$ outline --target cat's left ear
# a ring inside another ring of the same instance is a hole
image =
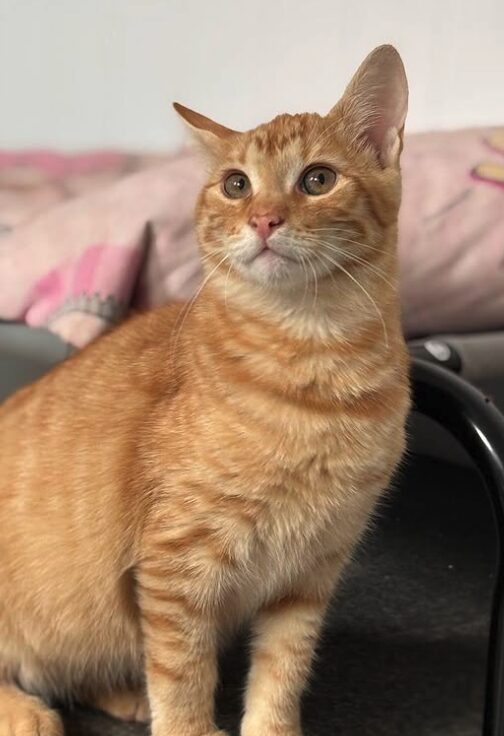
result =
[[[219,124],[204,116],[174,101],[173,106],[176,111],[183,119],[190,129],[193,136],[198,144],[203,148],[205,153],[212,155],[216,155],[220,149],[223,142],[237,134],[237,132]]]
[[[340,114],[345,123],[353,129],[355,142],[370,145],[374,148],[381,164],[385,167],[397,165],[402,147],[403,133],[408,104],[408,85],[403,63],[397,50],[392,45],[384,45],[377,48],[368,55],[355,74],[341,99],[328,115]]]

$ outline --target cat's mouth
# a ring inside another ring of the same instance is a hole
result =
[[[290,284],[302,277],[306,279],[306,265],[303,265],[303,257],[296,252],[296,248],[292,246],[290,237],[278,233],[273,237],[262,239],[248,236],[233,253],[233,261],[242,275],[255,281],[266,284],[278,284],[284,281]]]
[[[246,265],[250,265],[259,260],[266,262],[274,262],[277,260],[281,261],[284,260],[299,263],[299,260],[291,254],[288,254],[280,250],[272,244],[267,242],[263,242],[252,256],[247,259]]]

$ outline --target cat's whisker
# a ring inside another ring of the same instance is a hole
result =
[[[306,238],[311,235],[315,235],[322,232],[326,238],[333,234],[340,240],[345,240],[348,242],[366,249],[382,252],[382,249],[360,240],[356,240],[353,229],[349,228],[335,227],[311,228],[304,234],[300,237]],[[349,235],[354,236],[350,239]]]
[[[385,347],[388,349],[389,345],[387,327],[381,311],[373,298],[364,286],[346,269],[339,263],[330,258],[326,253],[318,253],[317,256],[325,258],[330,263],[340,270],[355,283],[364,294],[372,305],[381,323],[383,331]]]
[[[295,236],[289,237],[289,243],[295,242],[293,246],[297,248],[298,254],[303,271],[305,285],[302,304],[302,307],[304,307],[307,295],[309,282],[307,269],[306,268],[306,260],[305,256],[299,248]]]
[[[338,239],[361,247],[366,249],[375,251],[379,252],[383,252],[381,248],[378,248],[367,243],[346,237],[342,237],[340,236],[346,232],[352,232],[347,230],[340,230],[336,228],[314,228],[310,230],[310,233],[322,232],[326,232],[335,233],[338,237]]]
[[[303,254],[303,266],[305,277],[305,292],[303,300],[303,305],[304,305],[308,292],[308,288],[310,284],[311,279],[307,267],[307,265],[311,266],[310,260],[307,255]],[[315,283],[315,289],[317,288],[317,284]]]
[[[348,243],[352,245],[356,245],[359,244],[355,241],[344,238],[338,237],[337,243],[323,239],[319,236],[306,236],[305,239],[307,242],[323,244],[334,252],[347,254],[347,251],[341,248],[340,244]],[[363,262],[371,266],[379,272],[385,273],[382,270],[372,264],[368,264],[363,258]],[[381,249],[370,247],[371,250],[383,253]],[[362,244],[360,245],[366,246],[366,244]],[[361,256],[357,256],[355,257],[361,258]],[[350,255],[354,255],[352,252]]]
[[[227,291],[228,281],[232,267],[232,262],[229,262],[229,264],[226,276],[224,290],[224,300],[226,309],[228,308],[227,297]]]
[[[203,290],[217,269],[229,258],[229,254],[225,254],[222,258],[207,275],[193,297],[192,298],[181,312],[178,319],[176,321],[172,333],[177,329],[177,332],[174,340],[172,336],[172,343],[171,347],[173,355],[175,355],[178,341],[186,320],[189,314]]]
[[[314,286],[315,284],[314,293],[314,297],[312,303],[312,311],[315,311],[317,303],[318,297],[318,279],[317,275],[316,270],[311,260],[307,260],[313,273],[314,279]]]
[[[364,259],[356,255],[338,247],[332,243],[318,239],[312,239],[310,242],[321,245],[330,252],[337,255],[342,255],[354,262],[366,267],[372,272],[375,273],[377,277],[383,280],[386,284],[392,288],[395,288],[391,281],[388,279],[383,270],[368,262]]]
[[[340,256],[343,255],[347,259],[369,270],[390,287],[394,289],[394,285],[381,269],[370,263],[364,259],[344,249],[334,249],[328,248],[329,252]]]
[[[372,272],[385,283],[392,288],[395,289],[394,285],[391,281],[385,274],[382,269],[379,268],[373,264],[371,264],[364,259],[357,255],[346,250],[339,251],[347,258],[354,262],[359,264],[367,268]]]
[[[306,267],[306,261],[304,257],[303,257],[301,261],[302,266],[303,270],[304,282],[304,290],[302,304],[303,309],[305,304],[306,300],[308,291],[309,278],[308,280],[308,273]]]
[[[200,264],[204,266],[210,262],[210,263],[214,261],[215,257],[215,253],[213,251],[212,253],[202,256],[200,256]]]

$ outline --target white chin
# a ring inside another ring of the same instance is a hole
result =
[[[290,283],[297,281],[302,272],[301,265],[270,250],[266,250],[261,253],[251,262],[245,265],[242,265],[240,269],[244,275],[260,283],[269,284],[285,282]]]

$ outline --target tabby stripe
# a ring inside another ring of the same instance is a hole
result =
[[[151,657],[147,666],[149,673],[175,681],[180,682],[187,678],[187,673],[177,668],[173,668]]]
[[[149,597],[155,601],[182,609],[185,614],[190,617],[195,616],[200,616],[202,612],[198,609],[196,605],[190,601],[187,597],[182,594],[170,593],[165,590],[155,589],[142,583],[141,588],[141,595],[146,597],[147,601]]]
[[[182,618],[171,615],[167,613],[159,613],[143,609],[142,614],[143,618],[149,626],[156,631],[166,629],[170,629],[182,634],[187,634],[192,622],[186,618]]]

